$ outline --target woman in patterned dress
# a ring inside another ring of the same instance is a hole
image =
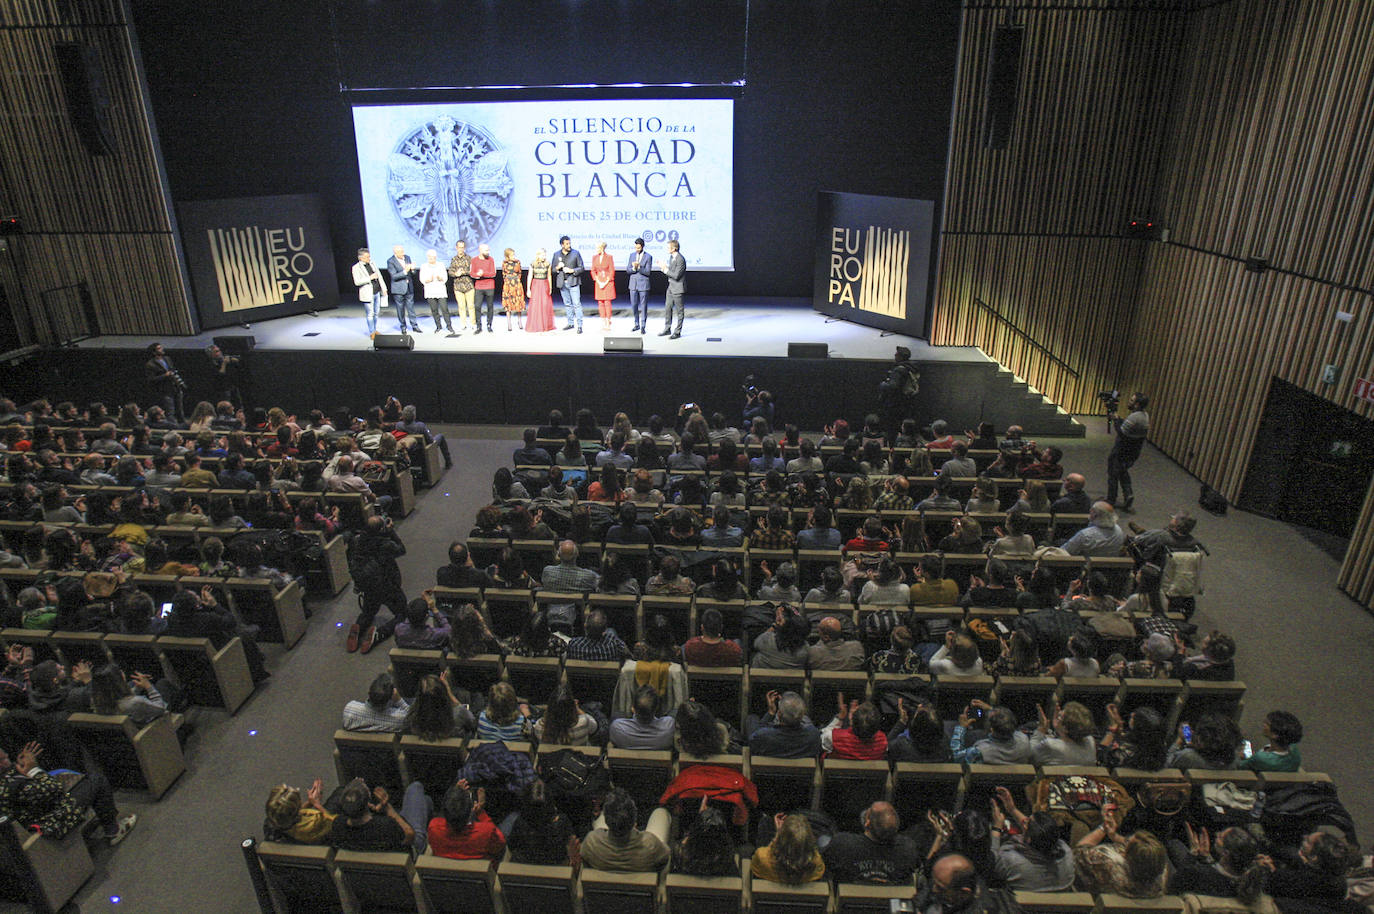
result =
[[[519,315],[519,328],[524,330],[525,295],[521,278],[522,266],[519,260],[515,258],[515,250],[507,247],[503,253],[504,258],[502,265],[503,285],[502,289],[503,309],[507,318],[507,331],[511,330],[511,314]]]
[[[549,284],[550,268],[545,250],[541,248],[536,251],[535,258],[529,269],[527,284],[529,303],[529,318],[525,325],[526,332],[542,332],[554,330],[554,316]]]

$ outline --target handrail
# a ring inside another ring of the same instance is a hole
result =
[[[1075,379],[1079,378],[1079,372],[1074,369],[1044,346],[1031,337],[1028,333],[998,311],[996,307],[985,302],[975,296],[973,300],[974,304],[989,311],[994,318],[1003,323],[1035,349],[1062,368]]]

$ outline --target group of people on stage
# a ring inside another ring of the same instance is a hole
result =
[[[555,330],[552,289],[557,289],[563,303],[564,329],[583,333],[581,283],[588,266],[565,234],[551,260],[543,248],[536,250],[533,262],[525,269],[512,248],[506,248],[499,268],[486,243],[479,245],[476,257],[469,255],[465,241],[455,242],[455,253],[446,267],[438,261],[437,250],[428,250],[426,262],[417,265],[398,244],[381,272],[372,261],[369,249],[361,248],[351,273],[364,307],[370,338],[377,337],[377,316],[389,293],[401,331],[421,332],[415,307],[415,282],[419,282],[437,332],[443,327],[451,336],[472,327],[477,335],[483,332],[483,308],[485,304],[485,331],[493,332],[497,273],[502,277],[501,303],[509,332],[515,318],[526,332],[543,332]],[[668,280],[664,309],[665,324],[660,336],[680,337],[683,325],[686,264],[677,240],[669,240],[667,260],[660,268]],[[649,316],[648,296],[654,259],[637,237],[626,267],[635,332],[646,333]],[[615,263],[604,242],[598,243],[589,268],[603,332],[612,331],[612,305],[616,297]],[[460,327],[455,329],[448,304],[449,279],[457,306]]]

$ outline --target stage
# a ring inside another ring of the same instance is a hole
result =
[[[827,323],[824,315],[811,309],[810,300],[785,298],[688,300],[682,338],[674,341],[657,335],[663,328],[661,294],[651,309],[648,333],[642,335],[645,356],[747,357],[786,358],[789,342],[828,343],[831,359],[891,359],[897,345],[909,346],[915,360],[990,361],[975,347],[933,347],[922,340],[895,334],[883,338],[878,330],[839,320]],[[416,311],[422,332],[412,334],[416,353],[522,353],[534,355],[593,355],[602,353],[604,336],[630,336],[633,323],[628,299],[615,303],[612,332],[603,334],[594,300],[584,301],[583,334],[563,330],[562,305],[555,305],[555,330],[537,334],[514,330],[507,332],[505,318],[497,311],[491,334],[466,331],[457,336],[434,332],[427,304],[417,301]],[[260,350],[310,351],[371,350],[361,305],[353,302],[337,309],[255,323],[247,330],[235,325],[189,337],[159,340],[172,349],[208,345],[214,336],[252,334]],[[82,347],[128,348],[159,341],[153,337],[105,336],[81,342]],[[378,319],[378,332],[398,333],[394,309],[387,306]],[[456,304],[448,303],[456,321]]]
[[[367,336],[361,305],[283,318],[177,338],[107,336],[81,341],[78,347],[48,351],[0,370],[0,384],[13,399],[41,396],[113,403],[150,400],[143,378],[144,348],[160,340],[187,382],[186,408],[215,396],[216,384],[202,350],[216,337],[254,336],[255,348],[245,356],[241,389],[248,405],[280,405],[294,412],[343,406],[359,412],[391,395],[417,405],[421,417],[432,421],[512,425],[536,424],[556,407],[569,416],[586,406],[604,423],[621,409],[642,425],[654,412],[670,419],[685,401],[737,418],[746,376],[777,395],[777,420],[813,432],[840,417],[856,422],[877,409],[878,389],[898,345],[908,346],[921,373],[918,420],[944,419],[960,431],[984,419],[1000,426],[1019,421],[1031,434],[1080,435],[1082,429],[974,347],[933,347],[927,342],[842,321],[828,321],[804,299],[690,300],[681,339],[660,338],[662,310],[653,309],[642,353],[602,352],[605,336],[631,336],[628,303],[617,304],[612,333],[602,333],[593,302],[581,335],[560,329],[540,334],[505,329],[505,317],[495,316],[493,333],[413,333],[415,348],[375,350]],[[789,342],[827,343],[829,358],[788,358]],[[379,332],[396,332],[394,312],[388,307],[379,320]],[[419,326],[433,328],[425,305]]]

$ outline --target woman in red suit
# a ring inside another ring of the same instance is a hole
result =
[[[602,322],[603,332],[611,331],[612,304],[616,296],[615,281],[615,268],[612,256],[606,253],[606,246],[604,242],[599,242],[596,247],[596,252],[592,260],[591,274],[594,281],[594,294]]]
[[[541,248],[536,251],[534,260],[529,269],[526,286],[530,303],[528,314],[524,329],[528,332],[542,332],[554,330],[554,316],[549,283],[550,267],[545,250]]]

